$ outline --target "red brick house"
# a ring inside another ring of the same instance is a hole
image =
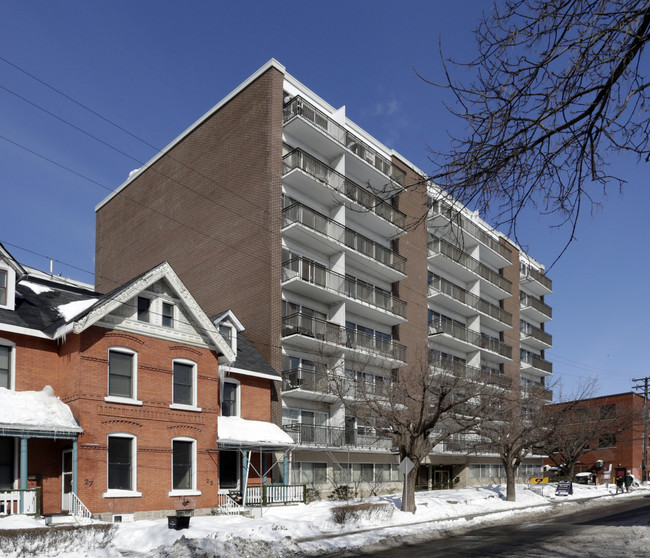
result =
[[[32,493],[19,490],[37,486],[41,488],[43,514],[78,511],[82,501],[94,516],[123,519],[186,509],[209,511],[219,505],[220,471],[218,420],[223,411],[242,420],[270,421],[272,386],[280,377],[241,336],[242,326],[230,312],[212,323],[166,261],[105,295],[94,292],[89,286],[22,268],[0,244],[0,402],[11,403],[16,412],[0,413],[0,490],[14,491],[14,502],[0,513],[17,512],[20,498],[23,506]],[[270,435],[254,440],[258,456],[252,460],[249,448],[245,479],[258,484],[276,459],[263,452],[285,452],[291,442],[278,427]],[[236,460],[230,460],[230,485],[241,490],[243,466]],[[233,448],[244,447],[235,437]],[[22,400],[28,411],[19,414]]]

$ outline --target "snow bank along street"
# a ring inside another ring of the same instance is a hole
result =
[[[0,520],[0,554],[11,557],[48,556],[63,558],[111,558],[123,555],[174,558],[208,555],[238,557],[312,556],[370,545],[388,538],[442,534],[499,521],[513,521],[533,516],[560,503],[569,503],[594,498],[593,503],[604,504],[615,499],[634,497],[636,493],[613,496],[616,487],[574,485],[574,494],[567,497],[555,497],[553,484],[531,489],[524,485],[517,486],[517,502],[505,502],[505,485],[416,493],[417,508],[415,515],[398,511],[399,495],[392,495],[365,499],[363,503],[385,503],[395,507],[394,512],[386,514],[387,507],[370,519],[358,519],[341,525],[334,520],[332,510],[346,502],[319,501],[306,505],[266,508],[261,517],[219,516],[192,517],[189,529],[180,531],[170,530],[166,520],[150,520],[114,525],[108,533],[94,529],[81,529],[73,535],[63,531],[61,537],[48,537],[47,547],[34,543],[33,529],[50,530],[43,521],[24,516],[11,516]],[[633,536],[650,545],[650,534],[637,528]]]

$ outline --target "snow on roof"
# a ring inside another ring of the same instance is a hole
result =
[[[31,289],[35,294],[40,294],[53,291],[53,289],[45,285],[40,284],[31,282],[26,280],[22,280],[21,284]]]
[[[57,310],[63,318],[67,321],[71,320],[94,304],[99,299],[95,298],[90,298],[90,299],[75,301],[65,304],[58,306]]]
[[[278,426],[270,422],[249,420],[238,417],[218,417],[218,432],[217,439],[218,443],[229,446],[258,448],[265,447],[290,447],[295,445],[291,437]]]
[[[0,430],[7,429],[18,430],[77,433],[81,433],[82,429],[78,426],[70,408],[55,396],[53,388],[49,385],[44,387],[42,391],[14,391],[4,388],[0,388]]]

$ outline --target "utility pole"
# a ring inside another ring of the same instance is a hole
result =
[[[642,477],[642,483],[646,485],[647,479],[647,445],[648,437],[647,430],[648,416],[647,418],[648,411],[647,407],[648,399],[648,390],[650,377],[644,377],[646,378],[634,379],[632,381],[637,383],[634,387],[635,390],[642,390],[644,399],[643,408],[643,433]]]

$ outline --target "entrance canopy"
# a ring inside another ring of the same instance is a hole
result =
[[[249,420],[238,417],[218,417],[218,448],[223,449],[236,449],[260,451],[281,451],[293,448],[295,444],[290,436],[275,424],[269,422]]]
[[[70,408],[56,397],[53,389],[46,385],[42,391],[20,391],[16,392],[0,387],[0,436],[38,438],[75,439],[84,431],[78,425]]]

